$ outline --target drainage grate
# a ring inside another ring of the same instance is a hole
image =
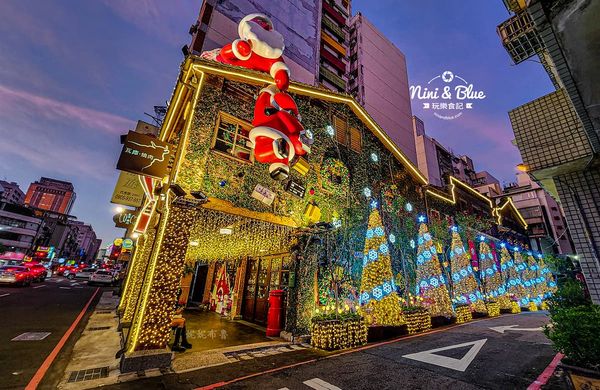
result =
[[[48,332],[26,332],[12,339],[11,341],[36,341],[45,339],[45,338],[52,333]]]
[[[110,326],[102,326],[100,327],[92,327],[88,328],[88,331],[96,331],[110,329]]]
[[[90,369],[81,370],[77,371],[72,371],[68,379],[68,383],[78,382],[96,379],[108,377],[109,366],[105,367],[102,367]]]

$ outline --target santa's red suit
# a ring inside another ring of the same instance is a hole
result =
[[[283,180],[289,176],[289,166],[295,162],[297,157],[310,152],[310,144],[312,144],[312,136],[309,131],[305,131],[301,123],[297,105],[290,95],[271,85],[262,89],[256,102],[253,123],[254,128],[249,132],[249,137],[254,147],[254,156],[257,161],[270,164],[269,171],[273,179]]]
[[[289,85],[289,69],[283,60],[282,56],[284,48],[284,41],[282,35],[273,29],[273,25],[270,19],[266,15],[260,14],[250,14],[243,18],[238,25],[238,33],[240,38],[231,43],[224,46],[216,57],[216,60],[220,62],[269,73],[275,81],[275,83],[280,90],[286,90]]]

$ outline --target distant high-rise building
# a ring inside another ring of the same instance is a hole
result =
[[[24,191],[22,191],[17,183],[0,180],[0,202],[3,202],[20,205],[23,205],[25,197]]]
[[[413,163],[417,163],[417,153],[413,133],[411,104],[410,100],[406,60],[404,54],[388,39],[362,14],[358,13],[350,21],[350,65],[348,90],[386,132],[396,144]]]
[[[517,182],[505,186],[503,194],[509,196],[527,223],[529,228],[532,249],[546,253],[572,254],[574,250],[564,215],[560,206],[541,186],[531,179],[529,175],[524,172],[517,173]]]
[[[20,205],[4,202],[0,202],[0,244],[5,247],[8,252],[16,252],[24,254],[31,249],[40,226],[41,220],[35,216],[31,210]]]
[[[29,188],[25,197],[25,204],[31,207],[55,212],[63,214],[69,214],[75,201],[76,196],[72,183],[44,177],[43,176],[40,180],[30,184]]]
[[[69,221],[70,228],[76,231],[77,255],[81,260],[89,261],[94,260],[98,249],[97,238],[92,226],[81,221]]]

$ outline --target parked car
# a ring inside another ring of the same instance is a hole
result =
[[[43,282],[46,278],[47,274],[46,266],[45,268],[42,264],[37,263],[33,264],[29,263],[24,263],[23,266],[27,267],[29,270],[32,276],[33,281]]]
[[[96,284],[114,285],[115,281],[116,281],[113,272],[112,272],[108,270],[97,270],[92,274],[90,276],[88,282],[89,285]]]
[[[30,285],[33,278],[28,268],[23,266],[4,266],[0,267],[0,283],[11,284],[17,285],[26,286]]]
[[[75,279],[85,279],[89,280],[90,276],[97,270],[94,268],[85,268],[78,270],[75,272],[69,272],[67,276],[67,278],[72,280]]]

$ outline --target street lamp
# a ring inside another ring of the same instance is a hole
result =
[[[135,232],[131,234],[131,236],[133,239],[137,239],[139,237],[139,233]]]

